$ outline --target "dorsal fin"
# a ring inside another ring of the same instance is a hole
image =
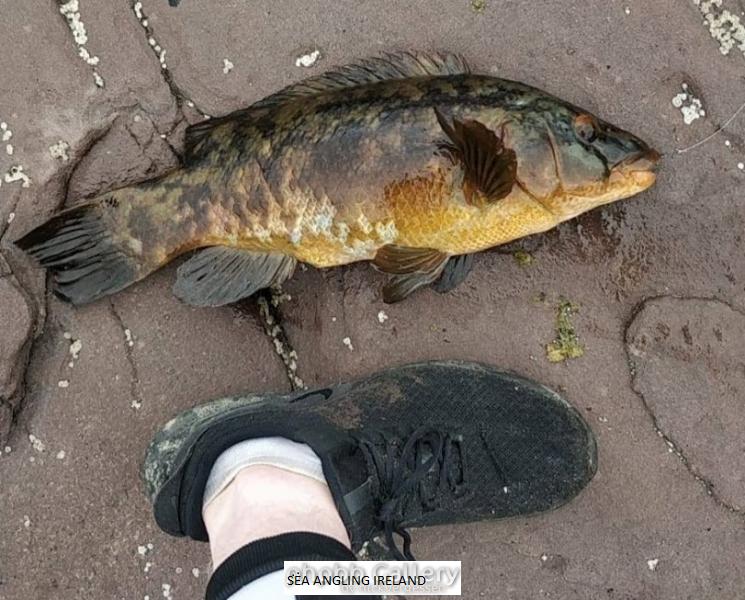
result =
[[[399,52],[366,59],[341,67],[291,85],[253,105],[258,107],[275,105],[295,98],[319,94],[324,92],[384,81],[422,77],[456,75],[470,73],[470,68],[464,59],[459,55],[451,53],[439,53]]]
[[[470,73],[470,67],[460,55],[448,53],[397,52],[362,60],[295,83],[259,101],[247,108],[239,110],[224,116],[210,119],[188,127],[185,134],[185,160],[191,159],[196,146],[219,126],[230,121],[251,119],[253,113],[262,108],[270,108],[298,98],[313,96],[330,91],[353,87],[391,80],[424,77],[466,74]]]

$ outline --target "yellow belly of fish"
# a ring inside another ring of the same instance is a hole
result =
[[[558,218],[537,202],[521,193],[517,193],[483,208],[459,204],[451,205],[439,215],[429,213],[419,214],[415,212],[398,215],[397,222],[400,232],[396,243],[403,246],[435,248],[451,255],[472,253],[510,242],[521,237],[545,231],[558,224]]]
[[[403,246],[436,249],[451,255],[473,253],[552,228],[560,222],[555,215],[524,194],[517,193],[492,205],[481,208],[459,203],[448,203],[435,210],[419,210],[414,206],[400,206],[381,220],[369,222],[335,222],[323,233],[301,230],[294,238],[286,234],[273,236],[260,246],[264,249],[283,252],[293,256],[299,260],[317,267],[331,267],[374,258],[378,249],[388,243]]]

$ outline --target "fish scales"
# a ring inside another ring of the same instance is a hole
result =
[[[538,202],[517,187],[507,200],[486,212],[464,203],[458,186],[459,172],[448,158],[432,152],[443,136],[432,107],[447,107],[454,117],[478,119],[495,126],[503,121],[508,111],[526,110],[531,100],[529,89],[489,77],[453,76],[412,82],[392,81],[383,86],[367,86],[350,95],[344,90],[335,90],[305,104],[298,102],[276,108],[251,121],[224,124],[215,144],[197,165],[223,161],[230,173],[212,186],[210,202],[204,204],[205,234],[214,242],[237,240],[244,248],[275,249],[294,254],[299,259],[321,268],[373,257],[378,247],[391,243],[438,248],[453,254],[476,251],[554,226],[557,219]],[[506,104],[501,111],[493,107],[497,100]],[[236,226],[233,215],[240,214],[240,225]],[[225,206],[246,208],[225,210]]]

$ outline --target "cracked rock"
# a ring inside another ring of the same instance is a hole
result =
[[[2,331],[2,343],[0,343],[0,445],[5,443],[9,432],[17,396],[25,368],[26,352],[28,348],[27,342],[32,334],[33,315],[25,297],[10,275],[0,279],[0,331]]]
[[[742,469],[742,457],[745,450],[745,412],[742,407],[745,389],[745,315],[722,302],[714,300],[666,297],[646,302],[627,329],[627,345],[634,375],[633,387],[642,397],[663,435],[673,443],[687,462],[690,470],[706,484],[714,496],[733,509],[742,509],[745,495],[745,475]]]
[[[7,440],[11,429],[13,413],[9,405],[4,404],[0,404],[0,441],[5,442],[3,441]]]
[[[179,119],[176,102],[142,40],[140,28],[129,7],[121,3],[93,3],[83,0],[79,2],[14,4],[6,6],[2,28],[6,59],[0,89],[0,125],[0,179],[0,233],[3,256],[10,263],[14,277],[0,281],[0,441],[5,437],[13,412],[18,416],[22,399],[19,386],[26,366],[31,328],[39,335],[43,327],[45,311],[44,274],[11,244],[66,203],[105,191],[106,187],[150,177],[177,163],[167,140]],[[90,69],[99,69],[106,78],[106,88],[98,87]],[[6,152],[6,144],[13,144],[13,156]],[[31,179],[27,188],[21,173]],[[0,265],[0,278],[8,271]]]
[[[0,280],[0,305],[2,309],[0,313],[0,326],[3,342],[0,346],[0,397],[7,398],[16,392],[17,383],[14,376],[19,367],[18,363],[23,347],[31,332],[32,320],[32,314],[25,297],[13,281],[13,277],[5,277]]]
[[[138,110],[130,114],[123,114],[116,120],[108,131],[79,162],[69,183],[69,196],[74,199],[92,197],[107,190],[139,182],[153,177],[176,166],[177,159],[165,140],[161,138],[152,121]]]

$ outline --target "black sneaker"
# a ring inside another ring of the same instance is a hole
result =
[[[596,446],[591,430],[575,409],[556,393],[532,381],[479,364],[456,362],[428,362],[390,369],[355,382],[312,391],[282,395],[260,394],[225,398],[182,412],[158,432],[148,449],[141,473],[159,526],[168,534],[208,540],[201,512],[204,488],[213,463],[224,450],[239,442],[257,437],[280,436],[308,444],[321,459],[324,473],[356,553],[365,546],[369,558],[413,560],[407,528],[502,518],[554,509],[574,497],[590,480],[596,471]],[[394,534],[402,536],[403,546],[395,545]]]

